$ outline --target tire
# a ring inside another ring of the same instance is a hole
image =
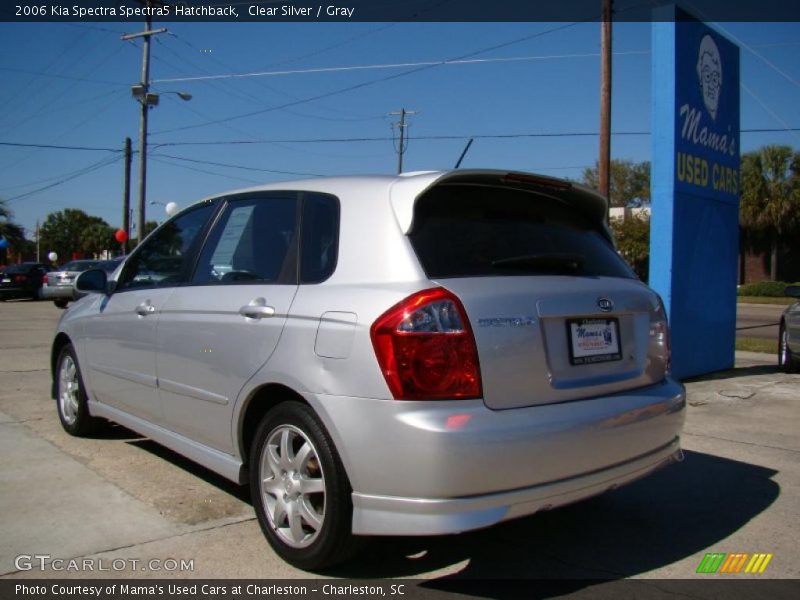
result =
[[[87,436],[96,432],[102,420],[92,417],[89,413],[85,389],[77,359],[72,344],[67,344],[62,349],[59,355],[55,372],[56,382],[56,400],[58,415],[64,430],[71,435],[79,437]]]
[[[800,371],[800,358],[794,355],[788,345],[788,334],[786,330],[785,322],[780,322],[779,334],[778,357],[778,365],[785,373],[794,373]]]
[[[69,301],[65,299],[58,299],[53,301],[55,306],[58,308],[62,309],[66,309]]]
[[[317,416],[308,406],[296,401],[285,401],[267,413],[257,429],[250,453],[250,484],[253,503],[259,523],[266,538],[277,554],[287,562],[301,569],[319,570],[347,560],[357,548],[357,541],[351,533],[352,510],[351,487],[335,447]]]

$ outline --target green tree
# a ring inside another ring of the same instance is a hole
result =
[[[647,282],[649,277],[650,221],[649,216],[642,214],[633,214],[623,219],[612,219],[610,225],[613,231],[618,250],[635,271],[642,281]]]
[[[66,209],[48,215],[40,228],[41,246],[43,252],[55,251],[61,260],[69,260],[74,252],[92,255],[98,254],[105,250],[116,248],[117,244],[114,240],[114,230],[101,218],[88,215],[80,209]]]
[[[770,278],[777,281],[778,265],[778,255],[782,238],[800,225],[800,153],[795,153],[789,146],[769,145],[743,155],[741,161],[741,190],[740,223],[744,228],[767,236],[771,247]]]
[[[624,206],[634,199],[639,198],[645,201],[650,201],[650,162],[646,161],[638,163],[628,160],[612,159],[610,165],[610,200],[612,206]],[[582,180],[583,184],[593,189],[599,189],[598,167],[597,162],[594,167],[584,169]]]

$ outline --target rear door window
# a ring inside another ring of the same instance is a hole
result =
[[[231,200],[226,207],[203,250],[194,275],[193,284],[297,284],[297,226],[297,198],[295,193],[284,193],[270,193]]]
[[[433,278],[521,275],[567,275],[635,278],[634,274],[597,227],[573,207],[549,196],[523,191],[485,186],[452,185],[435,188],[419,199],[415,206],[414,220],[409,235],[413,247],[428,277]]]
[[[330,277],[336,266],[338,252],[339,204],[337,197],[328,194],[304,193],[302,231],[301,270],[301,283],[319,283]]]

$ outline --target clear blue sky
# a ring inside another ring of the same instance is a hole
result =
[[[298,178],[272,171],[321,174],[392,173],[397,168],[389,113],[404,107],[419,113],[409,118],[411,136],[458,136],[447,140],[411,140],[405,159],[405,171],[451,168],[471,135],[597,132],[599,117],[599,24],[493,23],[201,24],[175,23],[151,45],[154,92],[183,91],[194,95],[189,103],[167,93],[150,113],[150,144],[241,141],[270,143],[152,146],[148,170],[148,199],[186,206],[202,197],[259,183]],[[126,135],[137,144],[139,114],[129,88],[141,77],[141,43],[121,42],[119,34],[142,29],[134,23],[1,24],[0,29],[0,142],[120,148]],[[119,153],[0,146],[0,197],[8,199],[16,220],[32,234],[36,221],[54,211],[74,207],[103,218],[113,226],[120,226],[123,168]],[[800,24],[726,23],[720,27],[751,48],[742,50],[742,129],[800,127]],[[597,137],[476,139],[463,166],[513,168],[576,178],[597,159]],[[613,131],[650,132],[650,23],[623,23],[614,25]],[[292,71],[460,59],[489,61],[437,66],[390,78],[421,67],[414,66],[289,73],[232,79],[163,82],[159,80],[237,73]],[[650,135],[613,136],[612,157],[639,161],[650,159]],[[771,142],[800,147],[800,132],[742,133],[744,152]],[[390,138],[377,141],[310,143],[302,140],[334,138]],[[164,220],[162,206],[148,206],[148,219]],[[249,167],[244,169],[178,160],[171,157]],[[322,95],[327,97],[280,109],[274,107]],[[253,115],[215,124],[204,123],[258,111]],[[134,156],[132,202],[135,207],[137,170]],[[20,197],[56,182],[60,185]]]

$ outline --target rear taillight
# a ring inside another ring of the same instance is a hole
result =
[[[479,398],[481,394],[481,385],[478,356],[474,337],[463,307],[457,297],[443,288],[433,288],[416,293],[392,307],[376,320],[371,329],[371,338],[380,367],[395,399],[402,400]]]
[[[655,346],[656,351],[664,362],[665,366],[665,372],[669,374],[671,366],[671,344],[668,324],[666,312],[663,304],[659,297],[657,307],[650,312],[650,325],[649,332],[651,345]]]
[[[24,283],[26,280],[26,276],[24,275],[15,275],[14,278],[13,277],[15,283]]]

